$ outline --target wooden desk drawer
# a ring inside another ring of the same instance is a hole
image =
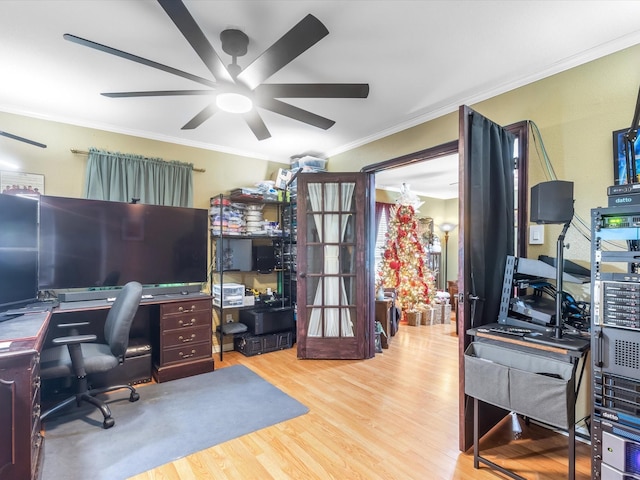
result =
[[[170,303],[162,305],[161,317],[162,316],[185,313],[189,312],[208,311],[211,309],[211,299],[199,299],[197,300],[185,301]]]
[[[162,326],[161,329],[164,333],[170,330],[176,330],[195,327],[206,326],[211,328],[211,316],[210,309],[205,311],[190,312],[178,315],[166,316],[162,318],[161,322]]]
[[[188,344],[178,347],[164,349],[161,353],[161,365],[165,366],[176,363],[180,363],[200,358],[210,358],[212,354],[211,350],[211,346],[209,342],[203,343]]]
[[[212,334],[211,329],[208,325],[199,327],[186,329],[172,330],[164,332],[162,338],[162,349],[193,343],[208,342]]]

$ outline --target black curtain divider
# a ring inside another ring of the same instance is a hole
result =
[[[492,323],[498,320],[506,256],[514,254],[514,144],[515,136],[480,114],[471,111],[470,165],[470,178],[471,182],[468,217],[469,223],[471,285],[466,286],[479,299],[471,309],[471,327]]]

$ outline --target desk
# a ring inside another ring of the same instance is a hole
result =
[[[4,480],[37,479],[40,473],[44,439],[40,432],[41,386],[39,372],[40,353],[56,335],[54,331],[57,324],[81,317],[90,323],[88,328],[99,337],[103,337],[104,321],[111,304],[105,300],[62,303],[51,312],[29,313],[0,323],[0,343],[10,342],[9,346],[0,350],[0,477]],[[211,371],[214,367],[212,354],[211,309],[211,296],[196,293],[185,295],[158,295],[142,301],[132,328],[132,334],[141,335],[150,341],[152,350],[154,379],[160,382]]]
[[[32,313],[0,323],[0,342],[10,342],[9,347],[0,349],[0,478],[5,479],[38,479],[42,463],[43,441],[40,430],[40,386],[39,367],[40,353],[45,333],[51,316],[47,313]]]
[[[589,349],[589,338],[571,338],[555,340],[552,336],[539,335],[528,339],[524,337],[490,331],[501,325],[493,324],[472,329],[467,332],[476,339],[465,352],[465,393],[474,398],[474,467],[479,469],[479,463],[483,463],[515,479],[524,478],[482,457],[479,452],[478,401],[480,400],[543,422],[568,431],[569,451],[568,479],[573,480],[575,476],[575,410],[577,393],[581,383]],[[576,382],[576,375],[580,362],[582,367]]]
[[[131,328],[130,338],[142,338],[150,343],[153,362],[153,377],[157,382],[161,382],[212,371],[214,367],[212,355],[212,296],[200,293],[191,293],[186,295],[178,294],[160,294],[148,299],[143,298]],[[62,303],[53,311],[52,328],[59,323],[72,322],[80,316],[91,323],[88,331],[80,333],[92,333],[98,336],[99,342],[103,335],[103,323],[111,303],[105,300],[96,300]],[[55,335],[51,333],[46,337],[45,348]]]

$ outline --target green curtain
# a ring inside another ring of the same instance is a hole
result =
[[[171,206],[188,207],[193,207],[193,165],[188,163],[151,158],[130,154],[114,153],[91,148],[89,152],[86,174],[85,191],[85,198],[92,199],[130,202],[135,198],[139,199],[140,203]]]

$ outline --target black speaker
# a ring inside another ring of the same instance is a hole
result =
[[[531,202],[530,221],[539,224],[563,224],[569,222],[573,217],[574,212],[573,203],[573,182],[555,180],[538,184],[531,188]]]

